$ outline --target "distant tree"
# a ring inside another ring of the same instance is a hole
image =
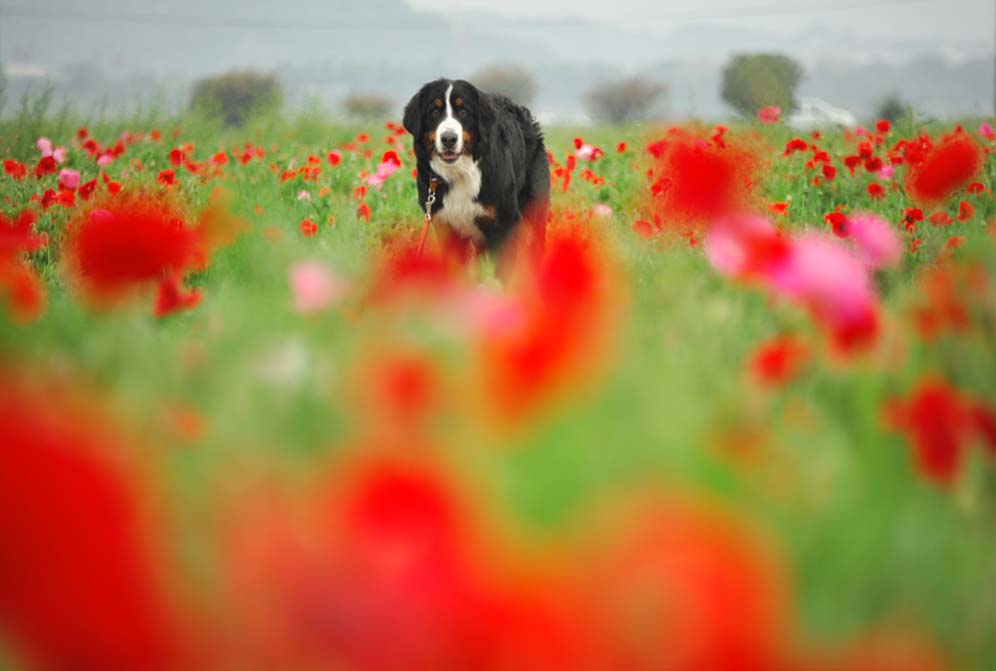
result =
[[[367,92],[351,92],[342,102],[343,109],[349,117],[360,120],[380,120],[389,117],[395,109],[395,103],[389,98],[380,94]]]
[[[506,96],[518,104],[529,106],[533,101],[537,91],[537,85],[531,72],[521,66],[496,64],[488,66],[474,74],[470,79],[478,88]]]
[[[195,83],[191,98],[191,108],[219,115],[226,126],[242,126],[249,116],[266,110],[279,108],[282,98],[279,83],[274,75],[248,71],[233,71],[216,76],[199,80]]]
[[[636,76],[613,82],[604,81],[596,83],[585,95],[585,105],[593,118],[615,124],[619,124],[646,119],[649,115],[654,104],[660,97],[667,94],[667,87],[660,83]]]
[[[723,70],[721,97],[729,105],[745,116],[753,118],[761,107],[775,105],[782,108],[783,113],[795,108],[795,93],[804,73],[802,66],[790,57],[779,54],[756,53],[735,55]]]
[[[894,123],[907,118],[910,114],[910,105],[900,97],[898,93],[894,92],[890,92],[877,104],[875,109],[876,119],[884,119]]]

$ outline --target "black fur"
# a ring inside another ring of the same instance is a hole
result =
[[[417,176],[419,204],[422,209],[428,197],[430,178],[439,178],[433,214],[445,206],[447,183],[432,170],[430,163],[434,150],[427,141],[426,134],[434,131],[445,117],[445,108],[437,115],[436,99],[444,99],[448,85],[453,84],[452,99],[461,98],[464,102],[460,123],[471,135],[470,155],[477,163],[482,175],[481,186],[477,201],[482,205],[493,209],[495,217],[478,218],[475,222],[484,235],[487,250],[492,253],[498,250],[523,219],[527,219],[540,239],[537,244],[542,245],[542,236],[549,204],[550,184],[549,162],[540,127],[527,109],[500,95],[481,91],[465,80],[438,79],[423,86],[406,105],[403,118],[403,126],[413,137],[413,145],[417,160]]]

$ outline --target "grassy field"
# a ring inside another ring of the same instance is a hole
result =
[[[441,669],[991,668],[996,661],[996,488],[992,411],[996,406],[995,165],[977,119],[962,124],[983,162],[938,201],[911,192],[909,160],[881,173],[898,141],[928,133],[935,153],[955,125],[906,123],[861,135],[828,132],[818,140],[778,124],[736,123],[716,141],[713,126],[688,127],[681,136],[659,127],[547,128],[547,145],[556,163],[548,272],[502,286],[488,260],[452,271],[396,253],[421,225],[408,135],[379,123],[347,129],[310,114],[259,119],[236,131],[197,117],[94,121],[29,109],[0,125],[0,158],[24,165],[0,176],[3,212],[35,211],[44,247],[13,249],[8,265],[34,273],[45,304],[11,297],[0,311],[0,414],[0,635],[13,668],[246,668]],[[653,183],[676,167],[674,149],[646,150],[661,138],[711,151],[693,205],[718,201],[727,187],[791,239],[813,230],[848,251],[854,240],[833,236],[827,213],[879,213],[903,248],[900,263],[869,275],[877,327],[844,345],[816,299],[785,297],[757,276],[730,277],[705,252],[713,221],[685,222],[675,187],[654,194]],[[155,316],[158,277],[102,291],[71,260],[80,228],[121,201],[173,209],[187,230],[238,231],[180,270],[176,290],[199,292],[197,303]],[[302,308],[289,276],[304,263],[329,289],[313,311]],[[96,182],[91,198],[58,196],[63,168]],[[66,148],[65,162],[38,178],[39,137]],[[366,181],[373,174],[391,149],[402,164],[379,185]],[[594,161],[576,158],[575,136],[605,152]],[[122,151],[103,167],[97,162],[120,138]],[[844,161],[871,144],[852,175]],[[907,227],[906,210],[917,206],[925,219]],[[950,225],[931,223],[935,212],[947,212]],[[808,148],[786,152],[795,136]]]

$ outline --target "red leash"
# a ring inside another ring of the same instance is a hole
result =
[[[425,243],[430,227],[432,216],[432,206],[436,199],[436,192],[439,180],[435,177],[430,179],[429,192],[425,206],[425,213],[424,224],[421,233],[417,251],[417,258],[421,259],[423,252]]]

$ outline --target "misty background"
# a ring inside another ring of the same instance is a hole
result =
[[[488,65],[521,65],[533,73],[538,89],[531,107],[544,122],[586,122],[582,98],[595,82],[636,75],[664,84],[669,91],[659,104],[658,115],[677,120],[690,117],[721,119],[734,114],[720,99],[721,69],[734,53],[779,52],[798,60],[806,71],[797,95],[818,97],[867,119],[886,95],[894,92],[924,114],[944,118],[992,115],[994,102],[994,42],[996,11],[993,0],[932,1],[928,0],[699,0],[691,2],[631,0],[593,3],[467,0],[373,0],[357,3],[340,0],[225,1],[217,0],[91,0],[87,3],[65,0],[0,0],[0,58],[7,90],[7,114],[25,91],[40,91],[50,82],[57,101],[69,101],[83,113],[112,115],[136,106],[154,104],[169,111],[186,107],[194,80],[234,69],[254,69],[278,76],[288,110],[315,107],[336,114],[347,94],[368,93],[387,96],[400,108],[421,83],[438,76],[466,77]]]

